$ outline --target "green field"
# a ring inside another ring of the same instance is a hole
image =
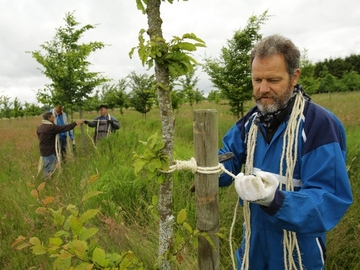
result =
[[[134,151],[141,151],[143,146],[139,141],[146,141],[150,135],[162,129],[158,109],[152,109],[144,120],[139,112],[125,109],[123,116],[116,109],[112,114],[121,122],[121,129],[95,148],[90,141],[94,130],[85,126],[85,145],[81,143],[79,126],[75,130],[77,148],[75,157],[69,158],[60,172],[56,172],[51,181],[47,182],[44,193],[55,198],[50,207],[56,208],[73,204],[78,204],[82,193],[82,184],[93,175],[99,173],[99,180],[89,188],[105,192],[88,201],[83,208],[100,208],[100,213],[93,221],[93,225],[100,230],[95,237],[107,252],[119,252],[132,250],[148,269],[152,269],[157,260],[158,240],[158,223],[148,209],[153,195],[157,195],[156,184],[134,174],[132,157]],[[11,245],[20,234],[26,237],[35,236],[46,242],[56,229],[49,218],[35,213],[38,204],[35,198],[30,194],[31,190],[30,184],[39,185],[42,181],[41,177],[37,177],[39,155],[36,128],[41,122],[41,117],[24,119],[0,120],[0,163],[0,269],[52,269],[53,260],[46,255],[34,256],[29,248],[17,252]],[[348,156],[347,162],[354,198],[354,202],[340,223],[328,233],[326,269],[360,269],[360,245],[358,240],[360,236],[360,185],[358,180],[360,176],[360,109],[358,104],[360,92],[349,93],[316,95],[312,97],[315,102],[333,111],[344,124],[347,132]],[[229,106],[204,102],[191,107],[184,105],[175,113],[176,123],[174,159],[187,160],[193,156],[193,114],[196,109],[214,109],[218,110],[219,136],[219,147],[223,136],[236,120],[229,112]],[[227,229],[225,239],[221,239],[220,247],[221,261],[221,269],[231,269],[231,262],[228,235],[238,197],[233,187],[220,189],[220,226]],[[195,176],[190,172],[182,171],[174,173],[174,213],[186,208],[188,215],[188,222],[195,228],[195,195],[189,191]],[[183,260],[181,264],[174,265],[173,269],[197,269],[197,251],[190,243],[181,253]],[[242,225],[242,213],[241,208],[238,213],[233,242],[235,247],[239,245]],[[86,114],[86,119],[94,119],[96,112]]]

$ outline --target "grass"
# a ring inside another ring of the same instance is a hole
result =
[[[135,176],[132,167],[132,153],[142,149],[139,139],[145,141],[153,132],[162,130],[158,109],[153,109],[147,115],[146,121],[137,111],[127,110],[121,116],[117,110],[112,113],[121,123],[120,130],[94,148],[90,140],[94,129],[85,128],[84,146],[82,145],[79,127],[75,129],[77,148],[77,155],[63,166],[61,173],[55,173],[53,179],[46,184],[45,193],[56,197],[55,205],[75,204],[80,200],[81,184],[93,174],[100,173],[99,179],[91,188],[105,192],[99,196],[89,201],[86,207],[101,209],[101,213],[94,222],[99,229],[97,236],[99,242],[107,252],[132,250],[150,270],[156,261],[158,247],[157,222],[148,210],[153,195],[158,195],[156,185],[143,178]],[[38,184],[43,180],[36,175],[39,156],[38,143],[36,135],[36,126],[40,124],[40,117],[10,121],[0,120],[0,129],[2,136],[0,142],[0,258],[0,269],[28,269],[34,266],[38,269],[51,269],[52,260],[44,256],[33,256],[30,250],[17,251],[11,248],[11,244],[19,235],[36,236],[43,240],[48,239],[55,229],[47,218],[35,214],[36,201],[30,194],[28,183]],[[351,92],[328,95],[324,94],[313,96],[313,100],[320,105],[333,111],[343,122],[347,131],[349,175],[353,192],[354,202],[340,223],[328,233],[327,254],[327,269],[360,269],[360,245],[357,240],[360,233],[359,211],[360,207],[359,185],[360,169],[359,163],[360,147],[360,110],[357,104],[360,93]],[[193,110],[198,109],[214,109],[218,110],[219,126],[219,147],[224,134],[237,120],[228,113],[229,109],[226,105],[220,105],[204,102],[191,107],[184,105],[175,113],[176,124],[174,158],[186,160],[193,156]],[[184,208],[188,210],[188,222],[195,228],[195,195],[188,190],[195,180],[192,172],[178,172],[173,175],[174,185],[173,203],[175,213]],[[220,189],[220,226],[229,229],[232,221],[234,207],[237,201],[236,192],[230,187]],[[183,253],[184,261],[173,269],[196,269],[197,250],[190,244]],[[228,239],[222,239],[220,247],[221,261],[221,269],[231,269]],[[241,209],[238,213],[233,245],[237,247],[240,243],[242,216]],[[93,119],[97,112],[85,114],[87,119]]]

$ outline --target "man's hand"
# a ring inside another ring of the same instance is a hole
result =
[[[241,199],[247,201],[255,203],[266,206],[270,205],[274,198],[276,190],[279,186],[279,182],[277,178],[272,174],[267,172],[260,171],[256,173],[256,176],[252,175],[245,175],[242,173],[238,174],[235,179],[235,188],[237,192]]]
[[[113,120],[107,120],[108,125],[109,124],[113,124]]]
[[[76,123],[78,125],[83,123],[85,121],[81,120],[77,120]]]

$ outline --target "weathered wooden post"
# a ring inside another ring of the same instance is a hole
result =
[[[219,240],[215,233],[219,231],[219,209],[218,186],[218,181],[219,173],[213,174],[202,174],[196,173],[195,178],[196,208],[196,223],[197,229],[208,234],[214,243],[214,247],[203,237],[198,237],[198,269],[207,270],[220,269]],[[196,110],[194,113],[194,139],[195,157],[198,166],[205,167],[213,167],[218,165],[218,119],[216,110]]]

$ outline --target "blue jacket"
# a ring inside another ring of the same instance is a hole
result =
[[[250,202],[251,222],[250,257],[249,256],[250,269],[284,269],[283,246],[283,229],[296,232],[301,252],[304,269],[323,269],[326,255],[325,244],[325,232],[333,228],[340,220],[352,202],[352,195],[346,167],[346,145],[345,132],[342,124],[331,112],[307,100],[300,126],[298,142],[298,155],[293,177],[295,191],[277,190],[274,200],[268,208]],[[223,148],[219,150],[219,154],[230,152],[234,153],[234,158],[223,163],[226,169],[235,174],[239,173],[246,160],[246,135],[249,131],[250,123],[258,110],[255,106],[227,132],[223,139]],[[283,141],[283,137],[289,118],[290,111],[288,115],[278,128],[269,144],[265,140],[262,134],[258,132],[254,157],[254,171],[260,170],[272,173],[279,179],[280,163]],[[219,186],[231,185],[233,179],[226,174],[222,174],[219,179]],[[244,237],[242,243],[237,253],[238,264],[240,265],[245,246]],[[265,128],[259,123],[257,127],[265,132]],[[287,170],[284,164],[283,173]]]
[[[64,112],[63,112],[60,114],[59,115],[54,112],[52,108],[50,111],[51,113],[52,111],[55,118],[55,124],[59,126],[63,126],[68,124],[68,118],[66,113]],[[69,134],[69,136],[72,140],[73,138],[73,133],[70,129],[70,131],[61,133],[59,135],[60,141],[61,139],[65,139],[67,138],[67,134]]]

